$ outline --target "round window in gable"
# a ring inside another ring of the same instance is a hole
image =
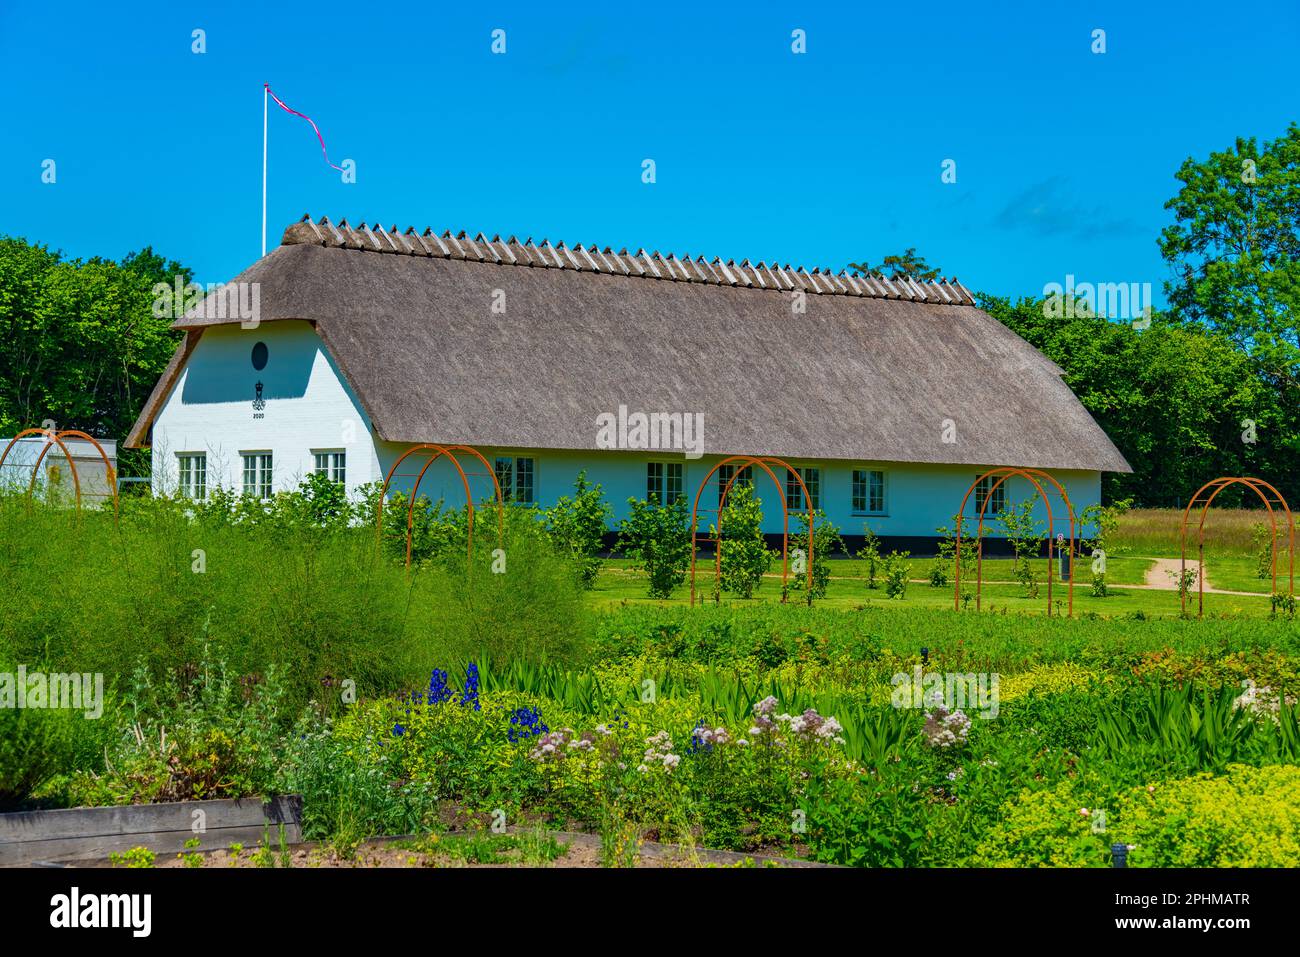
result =
[[[268,348],[264,342],[257,342],[252,349],[251,359],[254,369],[260,371],[266,366],[269,353]]]

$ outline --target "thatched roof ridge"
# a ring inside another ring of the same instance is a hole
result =
[[[863,277],[846,271],[835,273],[821,266],[810,272],[800,267],[781,270],[750,262],[682,256],[638,249],[634,254],[559,242],[507,239],[480,233],[472,239],[465,231],[436,234],[427,228],[421,237],[412,226],[403,232],[396,224],[386,230],[379,224],[352,226],[345,219],[334,225],[326,216],[315,222],[307,215],[284,230],[281,245],[307,244],[393,254],[562,269],[685,282],[696,282],[789,292],[797,289],[819,295],[839,295],[974,304],[970,291],[954,278],[927,282],[904,278]]]

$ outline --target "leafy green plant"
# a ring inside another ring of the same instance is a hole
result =
[[[1094,503],[1086,507],[1079,515],[1079,527],[1081,534],[1078,544],[1081,550],[1089,553],[1100,550],[1117,554],[1125,550],[1115,539],[1122,518],[1132,508],[1133,498],[1126,498],[1106,504]]]
[[[670,598],[673,590],[684,582],[691,557],[691,534],[686,503],[682,498],[669,505],[661,505],[657,501],[628,500],[629,516],[620,523],[619,548],[632,560],[634,569],[646,571],[649,579],[649,593],[652,598]]]
[[[267,827],[263,839],[259,841],[257,847],[250,856],[250,860],[255,867],[273,869],[276,865],[275,855],[270,846],[269,829]]]
[[[930,568],[929,579],[931,587],[943,587],[948,584],[950,575],[955,575],[956,561],[958,552],[957,531],[960,516],[954,516],[952,526],[939,526],[936,530],[939,536],[936,555]],[[974,569],[978,554],[978,543],[967,533],[961,540],[960,551],[962,567],[966,569]]]
[[[309,839],[327,839],[345,851],[376,835],[416,833],[432,824],[436,810],[437,790],[430,781],[416,782],[404,779],[401,753],[382,738],[366,736],[354,741],[334,734],[331,721],[317,726],[306,721],[297,729],[285,774],[286,790],[303,795],[303,836]]]
[[[846,552],[845,546],[837,528],[820,508],[814,514],[815,531],[810,545],[807,513],[802,511],[797,514],[797,530],[790,536],[788,547],[791,553],[801,551],[806,561],[810,561],[812,574],[812,589],[805,597],[810,605],[813,599],[826,597],[831,575],[831,556]],[[789,584],[792,591],[806,591],[806,568],[803,574],[792,568]]]
[[[1176,572],[1172,571],[1167,572],[1182,600],[1186,600],[1197,585],[1199,571],[1195,568],[1185,568]]]
[[[141,869],[151,868],[155,866],[156,854],[145,846],[135,846],[124,852],[110,852],[109,859],[111,866]]]
[[[287,869],[292,867],[292,853],[287,843],[286,834],[286,826],[281,822],[278,826],[278,838],[279,852],[278,856],[279,866]]]
[[[17,809],[68,766],[72,757],[73,721],[84,721],[80,713],[51,709],[18,709],[10,705],[0,708],[0,811]]]
[[[1295,619],[1296,609],[1296,598],[1294,594],[1286,593],[1275,593],[1270,596],[1271,617],[1276,618],[1280,616],[1290,620]]]
[[[1252,524],[1251,531],[1251,547],[1255,553],[1256,563],[1256,577],[1260,580],[1268,580],[1272,578],[1273,564],[1273,552],[1274,540],[1268,526],[1260,522]]]
[[[879,538],[870,527],[864,522],[864,544],[855,557],[864,562],[865,566],[867,588],[873,590],[877,588],[877,575],[882,565]]]
[[[762,516],[761,503],[755,495],[751,483],[738,482],[731,488],[720,517],[721,539],[717,546],[721,551],[721,584],[723,589],[748,600],[761,585],[763,576],[770,570],[775,554],[767,545],[762,530]],[[715,538],[720,536],[716,525],[711,531]]]
[[[187,839],[184,843],[184,847],[191,853],[181,853],[176,856],[183,861],[186,868],[201,868],[204,864],[204,858],[202,854],[197,852],[201,842],[198,837]]]
[[[1111,843],[1121,842],[1129,844],[1128,867],[1294,867],[1300,864],[1300,815],[1292,796],[1300,780],[1300,768],[1285,765],[1258,767],[1232,763],[1215,776],[1207,773],[1137,785],[1117,792],[1095,780],[1068,779],[1045,791],[1024,790],[1005,810],[1004,817],[991,828],[970,860],[972,865],[1004,867],[1078,866],[1109,867]]]
[[[910,579],[911,565],[905,560],[910,556],[910,552],[893,550],[885,558],[883,564],[885,583],[885,591],[888,598],[904,598]]]
[[[75,776],[68,786],[75,801],[90,804],[134,803],[248,796],[270,792],[278,775],[283,732],[283,686],[274,667],[266,675],[235,677],[223,661],[212,660],[205,652],[197,666],[154,676],[142,661],[135,670],[122,705],[130,725],[108,753],[103,773],[84,772]]]
[[[1180,687],[1157,684],[1138,685],[1112,706],[1098,711],[1093,749],[1098,756],[1153,767],[1167,767],[1180,771],[1219,771],[1232,762],[1246,760],[1295,760],[1300,757],[1300,735],[1295,734],[1295,708],[1282,703],[1277,721],[1262,720],[1238,703],[1239,689],[1229,685],[1213,691],[1190,682]]]
[[[1008,506],[998,513],[998,520],[1002,527],[1005,536],[1013,551],[1015,575],[1018,582],[1024,587],[1027,597],[1037,597],[1039,590],[1038,578],[1032,561],[1040,553],[1043,536],[1042,524],[1034,518],[1034,510],[1039,500],[1036,494],[1025,501]]]
[[[594,586],[601,567],[600,553],[602,549],[605,531],[613,510],[604,500],[601,484],[589,485],[584,469],[575,480],[573,497],[561,496],[552,507],[545,512],[547,531],[559,552],[570,556],[575,564],[582,587],[587,590]]]

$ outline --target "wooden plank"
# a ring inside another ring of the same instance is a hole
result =
[[[227,827],[260,826],[267,822],[298,822],[301,818],[301,798],[295,795],[279,796],[265,804],[258,798],[162,803],[158,804],[50,810],[0,814],[0,845],[56,839],[190,830],[195,820],[193,811],[202,810],[205,826],[210,831]]]
[[[227,848],[234,843],[241,843],[251,849],[265,837],[273,849],[279,848],[279,826],[273,822],[260,825],[208,829],[205,833],[197,834],[190,830],[61,838],[0,845],[0,866],[29,866],[37,863],[99,860],[106,859],[112,852],[123,852],[142,845],[162,856],[186,852],[185,842],[194,838],[200,841],[198,850],[214,850]],[[300,824],[285,824],[285,844],[301,843]]]

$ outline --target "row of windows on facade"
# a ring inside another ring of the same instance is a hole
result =
[[[497,457],[494,463],[494,469],[503,497],[510,500],[526,503],[534,502],[534,460],[530,458]],[[265,499],[273,495],[273,452],[258,452],[242,454],[242,487],[245,494]],[[178,455],[178,481],[180,493],[188,497],[200,499],[206,497],[207,479],[206,453],[183,453]],[[341,451],[314,452],[313,472],[336,482],[346,484],[346,453]]]
[[[497,457],[494,461],[494,470],[503,499],[528,504],[535,503],[535,459],[528,457]],[[862,515],[882,515],[886,513],[886,474],[884,470],[854,469],[851,476],[851,512]],[[647,466],[647,498],[670,505],[685,497],[683,463],[649,462]],[[805,509],[804,487],[814,510],[821,508],[821,469],[817,467],[796,467],[785,479],[786,508],[798,510]],[[273,455],[259,452],[243,454],[243,492],[260,498],[269,498],[272,494]],[[206,491],[206,455],[197,452],[178,455],[180,493],[195,498],[204,498]],[[314,472],[337,482],[346,483],[346,452],[329,451],[314,453]],[[753,467],[747,466],[737,472],[735,465],[722,465],[717,470],[718,505],[729,487],[753,483]],[[991,495],[988,511],[996,514],[1005,508],[1006,483],[993,487],[993,479],[986,477],[978,482],[973,499],[976,507]]]
[[[886,515],[886,471],[872,469],[853,469],[851,473],[851,512],[856,515]],[[802,510],[808,507],[804,497],[805,487],[813,510],[821,509],[822,476],[820,467],[794,467],[793,472],[787,472],[784,491],[787,510]],[[653,498],[670,505],[684,497],[683,465],[679,463],[662,463],[652,462],[647,465],[647,499]],[[1006,500],[1006,483],[994,487],[992,478],[986,477],[979,480],[972,500],[977,511],[981,502],[990,497],[988,511],[993,514],[1002,511]],[[753,466],[746,466],[738,472],[735,465],[721,465],[717,472],[717,488],[718,504],[722,503],[728,487],[753,483]]]
[[[884,470],[853,469],[851,477],[851,512],[861,515],[884,515],[886,511],[886,479]],[[784,485],[785,504],[788,510],[803,510],[810,505],[814,510],[821,509],[822,476],[820,467],[796,467],[787,473]],[[682,463],[648,463],[647,498],[654,497],[668,505],[684,497]],[[720,507],[728,489],[740,484],[753,485],[753,466],[738,469],[733,465],[721,465],[717,471],[717,500]],[[808,501],[803,497],[806,488]]]
[[[273,493],[273,453],[268,452],[242,453],[242,488],[244,493],[263,499],[270,498]],[[178,462],[178,484],[180,493],[185,496],[198,499],[205,499],[207,486],[207,472],[206,453],[182,453],[177,456]],[[314,452],[313,472],[334,481],[346,484],[346,453],[339,451]]]

